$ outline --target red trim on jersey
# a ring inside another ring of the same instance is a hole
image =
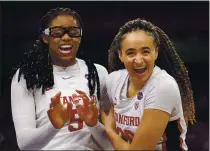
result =
[[[162,137],[163,139],[162,147],[162,151],[167,151],[166,143],[167,139],[167,137],[165,133],[165,131]]]
[[[182,133],[183,129],[182,128],[180,122],[181,124],[181,119],[179,117],[178,122],[178,128],[180,133],[181,135]],[[180,134],[180,138],[179,136],[180,143],[180,148],[184,151],[184,148],[182,147],[183,143],[183,138],[181,136]]]

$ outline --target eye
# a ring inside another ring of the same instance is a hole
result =
[[[150,53],[150,50],[143,50],[143,53],[146,54]]]
[[[51,36],[54,37],[58,37],[62,36],[65,31],[64,30],[62,27],[52,27],[51,30]]]
[[[73,36],[74,37],[80,37],[81,35],[81,28],[77,27],[70,27],[68,31],[69,35]]]
[[[57,37],[57,36],[61,36],[63,33],[61,31],[58,31],[51,33],[51,35]]]
[[[69,33],[73,34],[77,34],[80,33],[80,29],[75,28],[71,28],[69,31]]]
[[[129,51],[125,53],[129,56],[134,55],[134,52],[130,51]]]

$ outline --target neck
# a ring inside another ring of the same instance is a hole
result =
[[[53,61],[53,64],[58,66],[65,67],[71,66],[75,64],[76,64],[76,59],[74,59],[70,61],[62,61],[64,62],[58,61]]]
[[[144,86],[146,82],[140,81],[136,79],[134,79],[130,77],[129,78],[129,84],[133,89],[137,90],[141,90]]]
[[[136,80],[129,77],[128,81],[127,96],[129,98],[131,98],[137,95],[142,88],[144,87],[145,83],[144,81],[144,83],[140,83],[140,81],[136,81]]]

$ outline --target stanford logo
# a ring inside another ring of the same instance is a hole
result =
[[[139,102],[137,100],[134,105],[135,110],[137,110],[139,106]]]

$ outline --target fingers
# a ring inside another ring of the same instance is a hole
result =
[[[60,101],[61,92],[60,91],[54,96],[55,100],[56,104],[62,103]]]
[[[80,103],[80,99],[78,95],[74,93],[73,95],[72,93],[73,102],[76,106],[77,107],[81,105]]]
[[[127,133],[127,135],[129,139],[129,140],[133,140],[134,135],[129,133],[128,135]]]
[[[61,103],[60,100],[61,92],[58,92],[55,96],[51,98],[51,106],[55,106],[57,104]]]
[[[76,90],[77,93],[81,95],[84,94],[82,95],[86,95],[86,93],[80,90]]]
[[[60,103],[60,100],[61,92],[58,92],[55,96],[51,98],[51,102],[49,106],[51,108],[57,106],[55,105]]]
[[[89,97],[85,94],[87,93],[82,92],[83,91],[79,91],[81,92],[83,93],[79,93],[79,95],[75,94],[75,93],[72,95],[73,99],[73,103],[77,106],[78,106],[82,105],[87,106],[89,102]],[[76,90],[77,92],[80,90]]]
[[[100,108],[100,113],[103,124],[104,122],[104,120],[107,116],[105,112],[104,113],[104,108],[102,108],[104,107]]]
[[[92,99],[89,101],[90,104],[95,105],[96,104],[96,100]]]
[[[56,106],[56,101],[54,97],[52,97],[51,100],[50,106],[49,107],[51,108]]]
[[[114,114],[114,108],[113,104],[112,104],[109,111],[109,114]]]
[[[101,123],[102,121],[103,125],[106,125],[106,121],[107,121],[106,118],[107,120],[107,115],[106,114],[102,109],[100,112]]]
[[[55,107],[55,106],[51,101],[49,108],[51,108]]]
[[[78,96],[82,98],[85,105],[87,105],[90,100],[91,100],[87,95],[86,93],[80,90],[76,90],[76,91],[79,95]]]

